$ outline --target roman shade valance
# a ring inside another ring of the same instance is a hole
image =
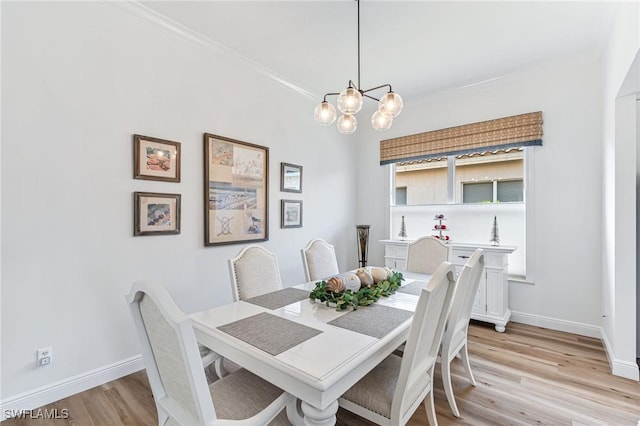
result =
[[[542,145],[542,112],[535,112],[453,127],[380,141],[380,165],[414,160],[418,160],[490,150],[494,150],[537,145]]]

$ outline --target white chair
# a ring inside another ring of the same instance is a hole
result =
[[[164,288],[154,283],[141,281],[133,284],[128,300],[141,343],[142,355],[158,413],[159,425],[171,424],[184,425],[264,425],[277,418],[283,420],[279,415],[286,406],[288,415],[295,407],[295,398],[273,385],[243,369],[237,371],[208,385],[200,360],[197,343],[190,319],[178,308]]]
[[[460,414],[456,404],[452,386],[450,364],[457,354],[460,354],[467,377],[474,387],[476,383],[469,364],[467,335],[470,317],[473,304],[477,292],[480,279],[484,269],[484,256],[481,249],[477,249],[467,261],[458,278],[457,286],[442,342],[440,357],[442,377],[446,396],[452,411],[457,418]]]
[[[301,250],[302,258],[306,281],[318,280],[330,277],[340,273],[336,258],[334,246],[321,239],[313,239],[308,243],[306,247]]]
[[[236,257],[229,259],[229,264],[230,274],[233,291],[234,301],[244,300],[267,293],[278,290],[283,288],[277,259],[276,255],[268,251],[261,246],[257,245],[251,245],[242,249]]]
[[[427,274],[432,274],[442,262],[447,261],[449,257],[449,247],[441,240],[432,236],[426,236],[418,239],[408,245],[406,271],[411,272]]]
[[[340,406],[380,425],[397,426],[406,424],[420,404],[424,400],[430,426],[437,426],[433,396],[433,385],[436,360],[444,329],[456,286],[454,265],[446,261],[437,268],[426,287],[422,289],[402,358],[392,354],[388,357],[345,393],[339,400]]]

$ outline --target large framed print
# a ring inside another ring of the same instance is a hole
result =
[[[262,241],[268,240],[268,159],[269,149],[265,147],[216,135],[204,133],[205,183],[205,246]]]
[[[181,194],[152,193],[148,192],[134,192],[134,236],[174,234],[180,234]]]
[[[140,179],[173,182],[180,182],[181,143],[172,141],[134,134],[134,179]]]

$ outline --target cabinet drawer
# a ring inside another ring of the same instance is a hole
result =
[[[452,263],[455,265],[463,266],[467,261],[469,257],[473,254],[474,250],[468,249],[470,250],[464,249],[452,249],[450,261]]]
[[[407,248],[406,246],[394,245],[385,245],[385,256],[390,257],[402,258],[406,258]]]

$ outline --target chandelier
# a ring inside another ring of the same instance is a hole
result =
[[[347,88],[340,92],[329,93],[325,94],[323,100],[314,110],[314,119],[320,124],[326,126],[333,124],[336,120],[336,108],[326,100],[328,96],[337,96],[337,107],[343,114],[337,121],[337,130],[343,134],[352,134],[357,128],[357,120],[355,116],[362,108],[364,96],[378,102],[378,108],[372,116],[371,121],[373,128],[380,131],[389,129],[393,122],[393,118],[399,115],[402,110],[403,104],[402,98],[393,91],[390,84],[385,84],[365,90],[361,89],[360,80],[360,13],[359,0],[357,0],[357,39],[358,81],[357,85],[350,79]],[[379,99],[372,96],[367,93],[387,87],[389,91]]]

